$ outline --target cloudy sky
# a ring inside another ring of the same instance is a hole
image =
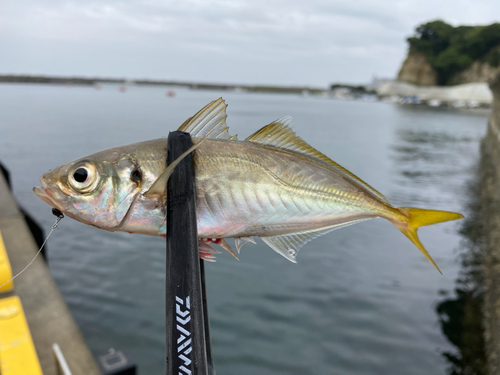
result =
[[[500,6],[497,0],[354,0],[348,1],[328,0],[130,0],[0,0],[0,74],[38,74],[167,79],[200,82],[326,86],[332,82],[363,83],[370,81],[372,76],[395,77],[407,51],[406,39],[418,24],[440,18],[452,24],[487,24],[500,21]]]

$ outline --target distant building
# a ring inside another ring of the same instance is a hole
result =
[[[375,76],[374,75],[370,84],[365,85],[366,90],[369,91],[377,91],[381,85],[395,81],[393,80],[395,79],[386,78],[382,78]]]

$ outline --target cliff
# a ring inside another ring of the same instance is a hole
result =
[[[459,72],[452,76],[449,82],[450,85],[454,85],[466,83],[479,82],[492,82],[500,73],[500,64],[495,67],[491,65],[486,61],[474,61],[470,67],[461,72]],[[491,52],[500,54],[500,47]]]
[[[422,53],[417,51],[412,51],[411,48],[397,76],[397,81],[405,82],[421,86],[434,86],[438,84],[438,75],[436,71],[429,62],[426,56]]]
[[[416,28],[415,35],[407,39],[410,47],[407,57],[398,74],[397,80],[423,86],[448,85],[455,85],[480,82],[485,83],[491,80],[500,73],[500,22],[485,26],[452,26],[442,21],[438,20],[421,25]]]
[[[439,76],[437,71],[429,62],[426,56],[420,52],[416,51],[414,52],[409,52],[397,76],[397,81],[405,82],[420,86],[434,86],[439,85]],[[491,66],[488,62],[482,61],[474,61],[471,66],[462,71],[458,72],[451,76],[447,83],[449,85],[457,85],[469,83],[486,83],[494,79],[500,72],[500,65],[496,67]]]

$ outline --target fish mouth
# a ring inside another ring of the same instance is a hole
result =
[[[48,191],[49,189],[45,180],[42,175],[42,177],[40,177],[40,182],[42,186],[42,187],[35,186],[33,189],[34,194],[36,195],[45,202],[55,208],[59,208],[52,199],[52,198]]]

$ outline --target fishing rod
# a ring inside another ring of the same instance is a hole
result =
[[[192,152],[177,165],[167,184],[166,221],[167,225],[166,232],[166,369],[166,375],[180,374],[214,375],[211,348],[205,280],[204,261],[199,258],[198,237],[195,201],[195,179]],[[177,131],[169,133],[168,144],[167,166],[169,165],[192,146],[191,136],[186,132]]]

